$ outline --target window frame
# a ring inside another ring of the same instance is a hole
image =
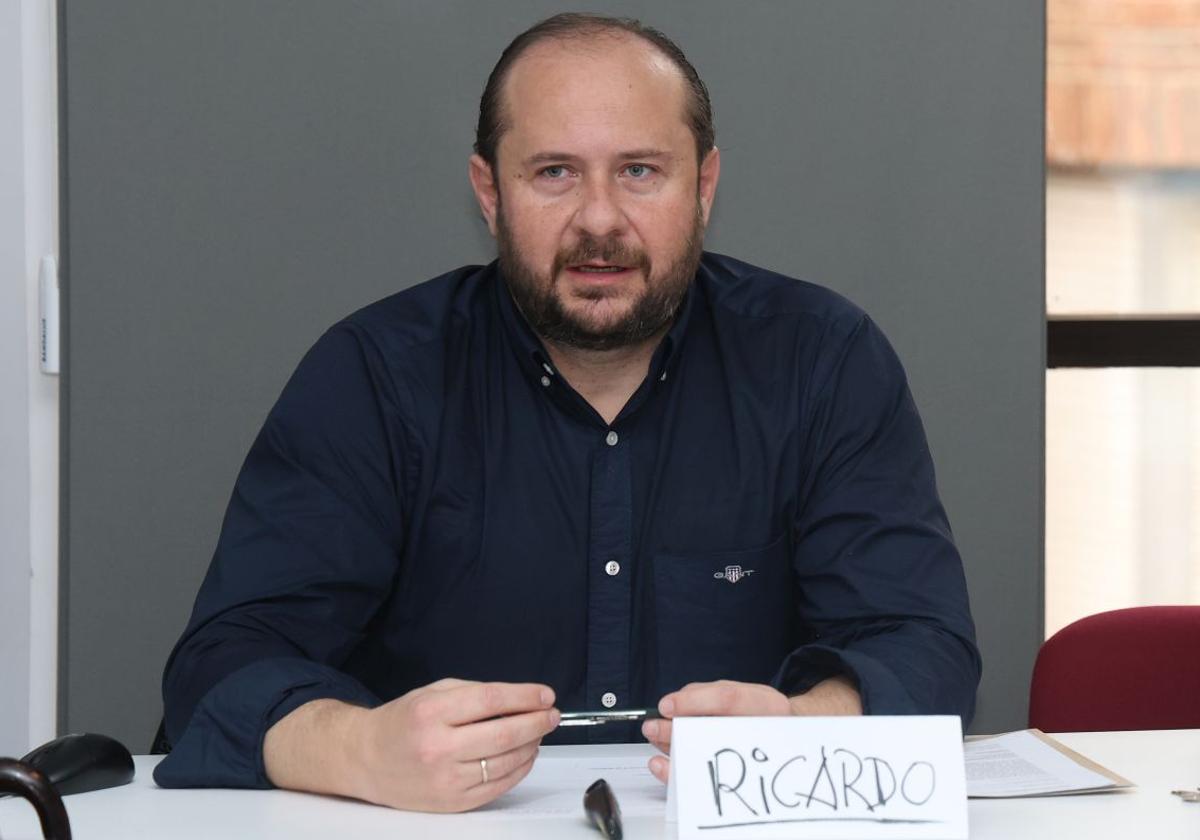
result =
[[[1047,320],[1047,368],[1175,367],[1200,367],[1200,313],[1161,315],[1048,315]]]

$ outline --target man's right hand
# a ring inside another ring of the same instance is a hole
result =
[[[268,779],[278,787],[351,797],[399,809],[455,813],[480,807],[515,786],[531,770],[541,739],[558,725],[560,717],[551,688],[537,684],[484,683],[445,679],[414,690],[375,709],[365,709],[333,700],[319,700],[304,704],[276,723],[266,734],[262,751]],[[481,760],[486,760],[486,781]]]

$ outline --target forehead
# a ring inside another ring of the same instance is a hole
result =
[[[584,153],[616,144],[623,148],[675,147],[693,142],[686,118],[687,86],[683,75],[673,63],[648,42],[625,33],[602,33],[593,36],[545,41],[531,46],[511,67],[503,90],[503,110],[506,129],[500,145],[524,151],[534,147]]]

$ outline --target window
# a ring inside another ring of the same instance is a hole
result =
[[[1046,583],[1046,635],[1076,619],[1103,610],[1152,603],[1200,603],[1200,7],[1188,2],[1116,0],[1051,0],[1048,6],[1047,141],[1047,301],[1048,323]]]

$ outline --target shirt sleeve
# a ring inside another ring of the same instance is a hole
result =
[[[186,629],[167,662],[163,683],[166,735],[174,748],[155,770],[155,782],[165,787],[269,787],[261,756],[265,731],[289,712],[311,699],[332,698],[367,706],[379,703],[369,690],[340,669],[364,635],[373,616],[391,590],[397,570],[403,518],[400,488],[403,482],[405,435],[386,370],[371,341],[345,322],[326,333],[302,360],[255,440],[238,477],[213,558]]]
[[[934,470],[923,427],[900,362],[881,331],[864,315],[849,333],[812,402],[809,470],[801,479],[800,505],[794,525],[798,620],[807,641],[786,658],[772,683],[789,695],[805,691],[821,680],[840,673],[856,680],[867,714],[957,714],[966,728],[973,714],[981,668],[962,565],[936,486]]]

